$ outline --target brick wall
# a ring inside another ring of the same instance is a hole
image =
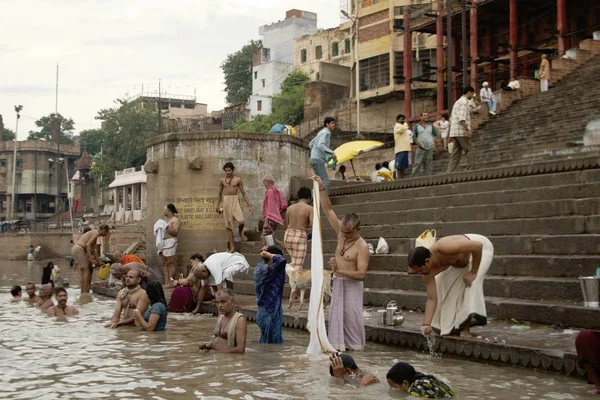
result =
[[[376,13],[369,15],[360,18],[360,24],[361,30],[362,28],[363,27],[372,24],[376,22],[385,20],[386,23],[389,23],[389,12],[387,9]],[[362,34],[362,30],[361,31],[361,35]]]
[[[389,24],[387,22],[374,25],[360,30],[359,37],[359,43],[363,43],[383,37],[390,35],[390,29]]]

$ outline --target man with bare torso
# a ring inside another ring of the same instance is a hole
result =
[[[92,274],[93,268],[100,265],[99,256],[97,253],[97,238],[108,236],[109,230],[108,225],[102,225],[97,229],[91,230],[82,235],[73,246],[71,251],[75,262],[74,267],[79,270],[80,278],[80,285],[81,293],[89,293],[92,279]]]
[[[30,281],[26,285],[26,292],[28,296],[25,300],[31,304],[38,304],[40,300],[41,300],[39,296],[36,295],[36,287],[35,283]]]
[[[335,256],[330,259],[328,265],[333,269],[333,283],[328,336],[331,345],[336,349],[341,351],[352,350],[363,350],[366,342],[363,312],[363,281],[367,272],[370,255],[368,245],[360,235],[360,218],[354,213],[346,214],[340,221],[336,216],[321,179],[316,176],[312,178],[318,182],[322,208],[330,224],[338,236],[338,241]]]
[[[37,304],[40,309],[45,312],[50,308],[54,306],[52,299],[53,289],[54,289],[52,283],[43,284],[39,292],[39,296],[40,300]]]
[[[135,319],[133,311],[137,309],[143,316],[149,307],[149,300],[147,294],[140,286],[141,279],[139,271],[136,269],[131,269],[127,274],[125,280],[126,287],[122,289],[118,294],[116,304],[115,311],[111,320],[104,327],[115,328],[126,325],[131,325],[135,323]],[[125,311],[121,320],[121,316],[123,309]]]
[[[245,353],[247,332],[247,323],[245,317],[240,313],[235,311],[235,304],[234,295],[231,290],[225,288],[216,293],[216,300],[219,317],[214,331],[212,340],[200,344],[199,349],[208,351],[212,350],[217,352],[242,354]]]
[[[285,233],[284,240],[284,244],[291,257],[291,261],[290,265],[296,269],[302,270],[307,251],[307,235],[309,227],[312,225],[313,215],[313,207],[309,205],[311,198],[311,190],[303,186],[298,192],[298,202],[289,207],[286,214],[286,222],[288,227]]]
[[[227,162],[222,169],[227,173],[225,177],[220,179],[219,193],[216,208],[216,212],[223,215],[227,231],[229,252],[233,253],[235,250],[233,235],[234,222],[237,221],[239,226],[239,233],[242,240],[247,242],[247,237],[243,234],[244,224],[244,219],[238,196],[238,188],[241,193],[246,203],[251,214],[253,214],[253,209],[244,189],[242,178],[233,174],[235,168],[232,162]]]
[[[158,248],[158,253],[163,265],[164,280],[164,284],[167,284],[171,279],[175,271],[175,260],[178,241],[177,237],[180,231],[180,221],[176,207],[172,204],[168,204],[165,208],[164,214],[167,220],[167,223],[164,232],[162,243]]]
[[[51,317],[70,316],[80,314],[76,307],[67,305],[68,296],[67,291],[63,288],[57,288],[54,293],[58,304],[49,308],[47,311],[47,315]]]
[[[426,335],[434,330],[444,335],[459,333],[463,336],[470,337],[470,326],[485,325],[487,321],[485,302],[483,295],[483,281],[493,259],[494,249],[492,244],[486,237],[475,234],[445,236],[428,249],[420,246],[410,250],[408,257],[409,274],[421,274],[426,287],[427,297],[423,324],[421,328],[422,333]]]

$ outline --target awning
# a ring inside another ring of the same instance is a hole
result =
[[[138,171],[134,173],[119,175],[109,186],[109,188],[112,188],[125,186],[140,183],[146,183],[147,179],[146,175],[144,171]]]

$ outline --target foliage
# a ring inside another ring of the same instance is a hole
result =
[[[2,136],[2,140],[5,141],[11,141],[15,139],[15,132],[7,128],[4,128],[4,132]]]
[[[141,107],[137,104],[120,100],[116,100],[117,107],[100,110],[96,118],[102,121],[102,129],[86,133],[86,141],[93,147],[87,151],[96,151],[93,161],[92,174],[98,181],[101,189],[106,189],[114,178],[114,172],[122,169],[142,166],[146,160],[145,140],[158,135],[158,121],[157,110]],[[98,153],[97,145],[102,145],[102,154]]]
[[[69,137],[65,137],[65,133],[72,133],[74,130],[74,121],[70,118],[65,118],[60,113],[56,114],[52,113],[48,115],[40,118],[40,119],[34,122],[39,129],[39,131],[30,131],[29,133],[28,140],[39,140],[50,141],[52,140],[51,133],[51,125],[56,115],[60,122],[60,132],[61,136],[60,141],[61,144],[73,144],[73,141]]]
[[[301,124],[304,119],[304,89],[306,84],[310,81],[310,77],[306,74],[301,72],[293,72],[284,79],[281,85],[281,93],[273,97],[272,112],[270,115],[258,115],[253,120],[248,122],[244,121],[235,125],[234,130],[239,131],[268,133],[273,125],[277,123],[294,126]]]
[[[93,156],[100,153],[102,149],[104,143],[105,133],[102,129],[90,129],[79,132],[79,141],[81,148],[86,150],[91,156]]]
[[[249,43],[233,54],[229,54],[224,62],[220,66],[225,77],[225,84],[226,100],[229,105],[234,105],[246,102],[252,93],[252,60],[254,52],[262,47],[262,42],[251,40]]]

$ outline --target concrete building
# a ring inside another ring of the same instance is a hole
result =
[[[111,214],[111,221],[125,223],[132,221],[138,221],[144,218],[146,210],[147,199],[146,180],[146,174],[142,167],[124,169],[121,171],[115,171],[115,179],[109,186],[109,202],[105,207],[104,214]]]
[[[14,216],[15,219],[35,219],[46,218],[56,215],[57,211],[68,211],[67,195],[68,191],[68,177],[72,177],[77,167],[77,161],[80,156],[80,145],[69,145],[61,144],[59,149],[56,143],[33,140],[0,142],[0,220],[13,220],[12,206],[14,194],[17,200],[17,205]],[[15,143],[17,147],[16,189],[13,194],[13,154]]]
[[[252,84],[252,94],[250,98],[250,116],[270,114],[272,109],[272,97],[280,92],[280,85],[285,78],[294,68],[294,39],[309,34],[314,34],[317,30],[317,14],[296,9],[287,11],[285,20],[259,27],[259,33],[262,38],[263,47],[253,55]]]
[[[164,118],[171,119],[181,119],[205,117],[209,115],[207,107],[207,104],[196,102],[196,96],[162,93],[160,96],[160,109],[167,112]],[[144,107],[147,106],[156,107],[156,105],[159,101],[159,97],[158,93],[143,92],[133,98],[132,103],[141,103]]]

